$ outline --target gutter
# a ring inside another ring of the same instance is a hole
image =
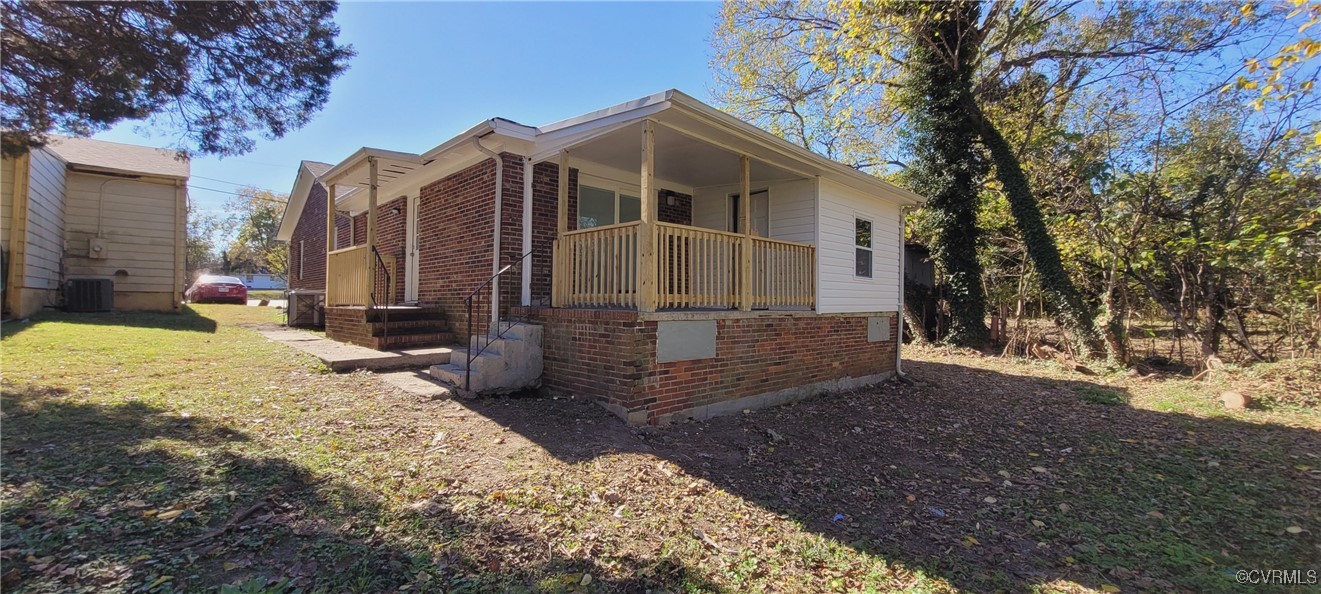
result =
[[[533,189],[534,166],[530,157],[523,156],[523,203],[522,252],[525,254],[533,249],[532,245]],[[531,294],[532,262],[524,262],[521,268],[521,281],[522,285],[521,298],[521,306],[531,306]]]
[[[905,318],[906,258],[906,219],[910,206],[903,206],[900,210],[901,215],[900,219],[899,248],[899,284],[898,307],[896,325],[897,329],[896,346],[895,376],[898,381],[912,386],[913,381],[902,373],[902,347]]]
[[[472,143],[475,148],[495,161],[496,168],[494,221],[493,234],[492,276],[491,287],[492,294],[491,301],[491,318],[492,328],[497,327],[499,320],[499,307],[500,291],[499,280],[496,276],[500,270],[501,233],[503,192],[503,161],[498,154],[483,146],[479,137],[472,137]]]

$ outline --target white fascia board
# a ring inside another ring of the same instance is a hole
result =
[[[720,111],[677,90],[667,91],[671,103],[698,119],[737,135],[748,141],[815,167],[844,184],[862,191],[875,192],[892,201],[908,205],[920,205],[926,202],[924,197],[881,179],[849,167],[782,139],[730,115]]]
[[[313,176],[306,166],[301,165],[282,216],[280,225],[275,240],[286,242],[290,241],[294,230],[304,208],[312,186],[315,181]]]
[[[538,136],[531,158],[535,164],[553,158],[561,152],[634,124],[659,113],[670,107],[668,102],[649,104],[643,108],[628,112],[612,114],[596,120],[585,122],[571,128],[565,128]]]
[[[666,91],[641,98],[557,122],[538,128],[540,134],[546,134],[592,122],[610,119],[616,116],[624,115],[634,111],[667,103],[673,91]]]
[[[482,136],[496,129],[493,120],[485,120],[475,125],[463,132],[427,151],[423,152],[420,156],[423,162],[429,162],[457,147],[468,144],[470,138]]]
[[[421,164],[425,161],[417,154],[367,147],[362,147],[321,176],[320,181],[327,185],[332,184],[358,167],[365,164],[367,158],[372,157],[409,163]]]
[[[633,125],[635,121],[629,120],[604,127],[599,127],[554,139],[544,139],[535,145],[531,157],[534,164],[557,158],[560,153],[582,145],[626,127]]]

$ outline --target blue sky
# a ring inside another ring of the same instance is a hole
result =
[[[300,159],[337,162],[363,146],[418,152],[429,149],[484,119],[500,116],[531,125],[541,125],[674,87],[706,101],[711,83],[709,41],[720,5],[713,3],[404,3],[344,2],[337,15],[342,43],[352,44],[357,52],[348,71],[334,82],[329,102],[308,126],[275,141],[260,140],[254,153],[228,158],[200,157],[193,159],[190,195],[196,208],[217,212],[230,196],[202,188],[231,192],[240,185],[251,185],[284,193],[291,189]],[[126,123],[94,136],[103,140],[155,146],[170,146],[177,139],[160,130],[139,134],[140,123]]]

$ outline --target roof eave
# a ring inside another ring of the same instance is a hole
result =
[[[337,179],[349,173],[369,157],[376,157],[421,164],[425,162],[421,156],[416,154],[369,147],[362,147],[318,178],[325,183],[332,183]]]
[[[673,106],[744,137],[748,140],[759,144],[802,162],[837,174],[849,181],[882,191],[894,197],[900,204],[917,206],[925,203],[925,198],[911,191],[877,177],[847,166],[778,137],[695,99],[680,91],[671,89],[664,94]]]
[[[301,213],[306,204],[306,200],[315,181],[315,176],[305,164],[300,164],[299,171],[285,207],[276,236],[276,241],[291,242],[293,232],[297,225],[297,220],[301,217]]]

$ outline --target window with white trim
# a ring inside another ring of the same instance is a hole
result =
[[[302,281],[303,275],[304,254],[305,252],[304,241],[300,240],[298,247],[298,251],[299,257],[298,261],[297,278]]]
[[[872,221],[860,218],[855,218],[855,276],[862,278],[873,278],[873,263],[872,234],[873,226]]]
[[[636,188],[614,184],[602,179],[590,178],[584,183],[580,183],[578,189],[578,230],[640,220],[641,206],[639,192]]]

